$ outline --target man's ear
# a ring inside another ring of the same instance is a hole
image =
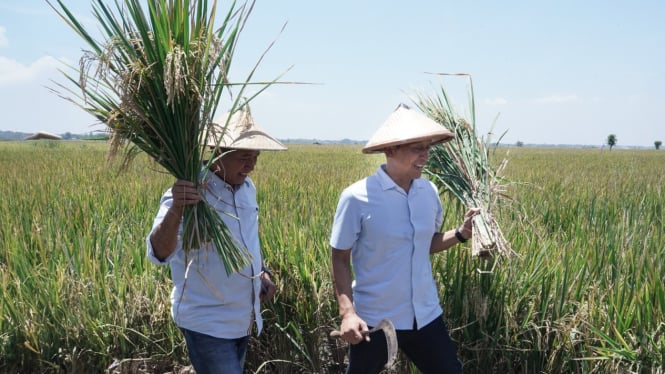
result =
[[[395,154],[396,150],[396,146],[391,146],[383,149],[383,151],[387,157],[391,157]]]

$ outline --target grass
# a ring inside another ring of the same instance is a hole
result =
[[[467,373],[527,373],[550,372],[583,373],[662,373],[665,362],[664,217],[665,152],[652,150],[593,150],[501,148],[495,158],[500,161],[508,151],[507,177],[518,182],[508,193],[520,204],[507,205],[495,213],[505,235],[519,256],[508,261],[478,259],[463,245],[432,258],[446,317]],[[162,193],[174,179],[145,157],[139,157],[122,178],[104,162],[109,148],[103,142],[0,142],[0,318],[0,372],[103,372],[114,360],[146,358],[151,372],[167,372],[187,364],[184,342],[169,314],[169,270],[151,265],[145,258],[145,240]],[[380,155],[361,155],[359,146],[291,145],[288,152],[263,152],[253,176],[259,192],[262,247],[277,279],[278,297],[263,308],[267,326],[262,336],[252,339],[247,364],[247,372],[310,373],[341,372],[346,347],[327,336],[339,322],[329,274],[328,236],[339,193],[346,185],[373,172],[383,159]],[[465,209],[444,192],[445,227],[457,226]],[[413,372],[401,356],[396,372]]]

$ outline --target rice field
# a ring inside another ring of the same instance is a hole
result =
[[[504,176],[512,182],[507,192],[510,197],[495,213],[518,258],[481,260],[471,255],[469,247],[458,246],[433,258],[445,314],[466,373],[664,373],[665,358],[665,229],[664,218],[665,151],[525,148],[499,148],[493,160],[510,159]],[[162,192],[172,184],[173,178],[142,156],[123,174],[106,162],[106,143],[37,141],[0,143],[0,372],[92,373],[96,372],[177,372],[187,365],[185,345],[169,314],[169,271],[146,261],[144,243]],[[252,340],[246,367],[248,373],[337,373],[343,371],[346,346],[327,335],[339,322],[329,269],[328,235],[339,193],[348,184],[373,172],[382,161],[381,155],[361,155],[360,146],[324,145],[290,145],[289,152],[263,152],[252,176],[258,188],[262,243],[269,265],[277,278],[278,294],[274,302],[264,305],[265,332]],[[444,191],[445,228],[459,224],[464,209]],[[394,373],[418,373],[400,356]]]

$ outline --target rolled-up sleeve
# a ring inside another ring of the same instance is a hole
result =
[[[149,261],[157,265],[167,265],[171,259],[182,247],[182,241],[181,237],[182,229],[182,225],[179,226],[177,237],[177,242],[175,250],[165,259],[162,261],[155,256],[154,249],[151,241],[151,237],[156,228],[163,220],[172,204],[172,199],[171,190],[169,189],[161,198],[158,212],[153,222],[152,228],[146,239],[146,255]]]

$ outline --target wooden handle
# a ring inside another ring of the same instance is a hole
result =
[[[337,338],[341,338],[342,336],[342,335],[341,331],[335,330],[334,330],[330,332],[330,337]],[[372,330],[363,330],[365,331],[361,331],[361,333],[363,336],[367,336],[371,331]]]

